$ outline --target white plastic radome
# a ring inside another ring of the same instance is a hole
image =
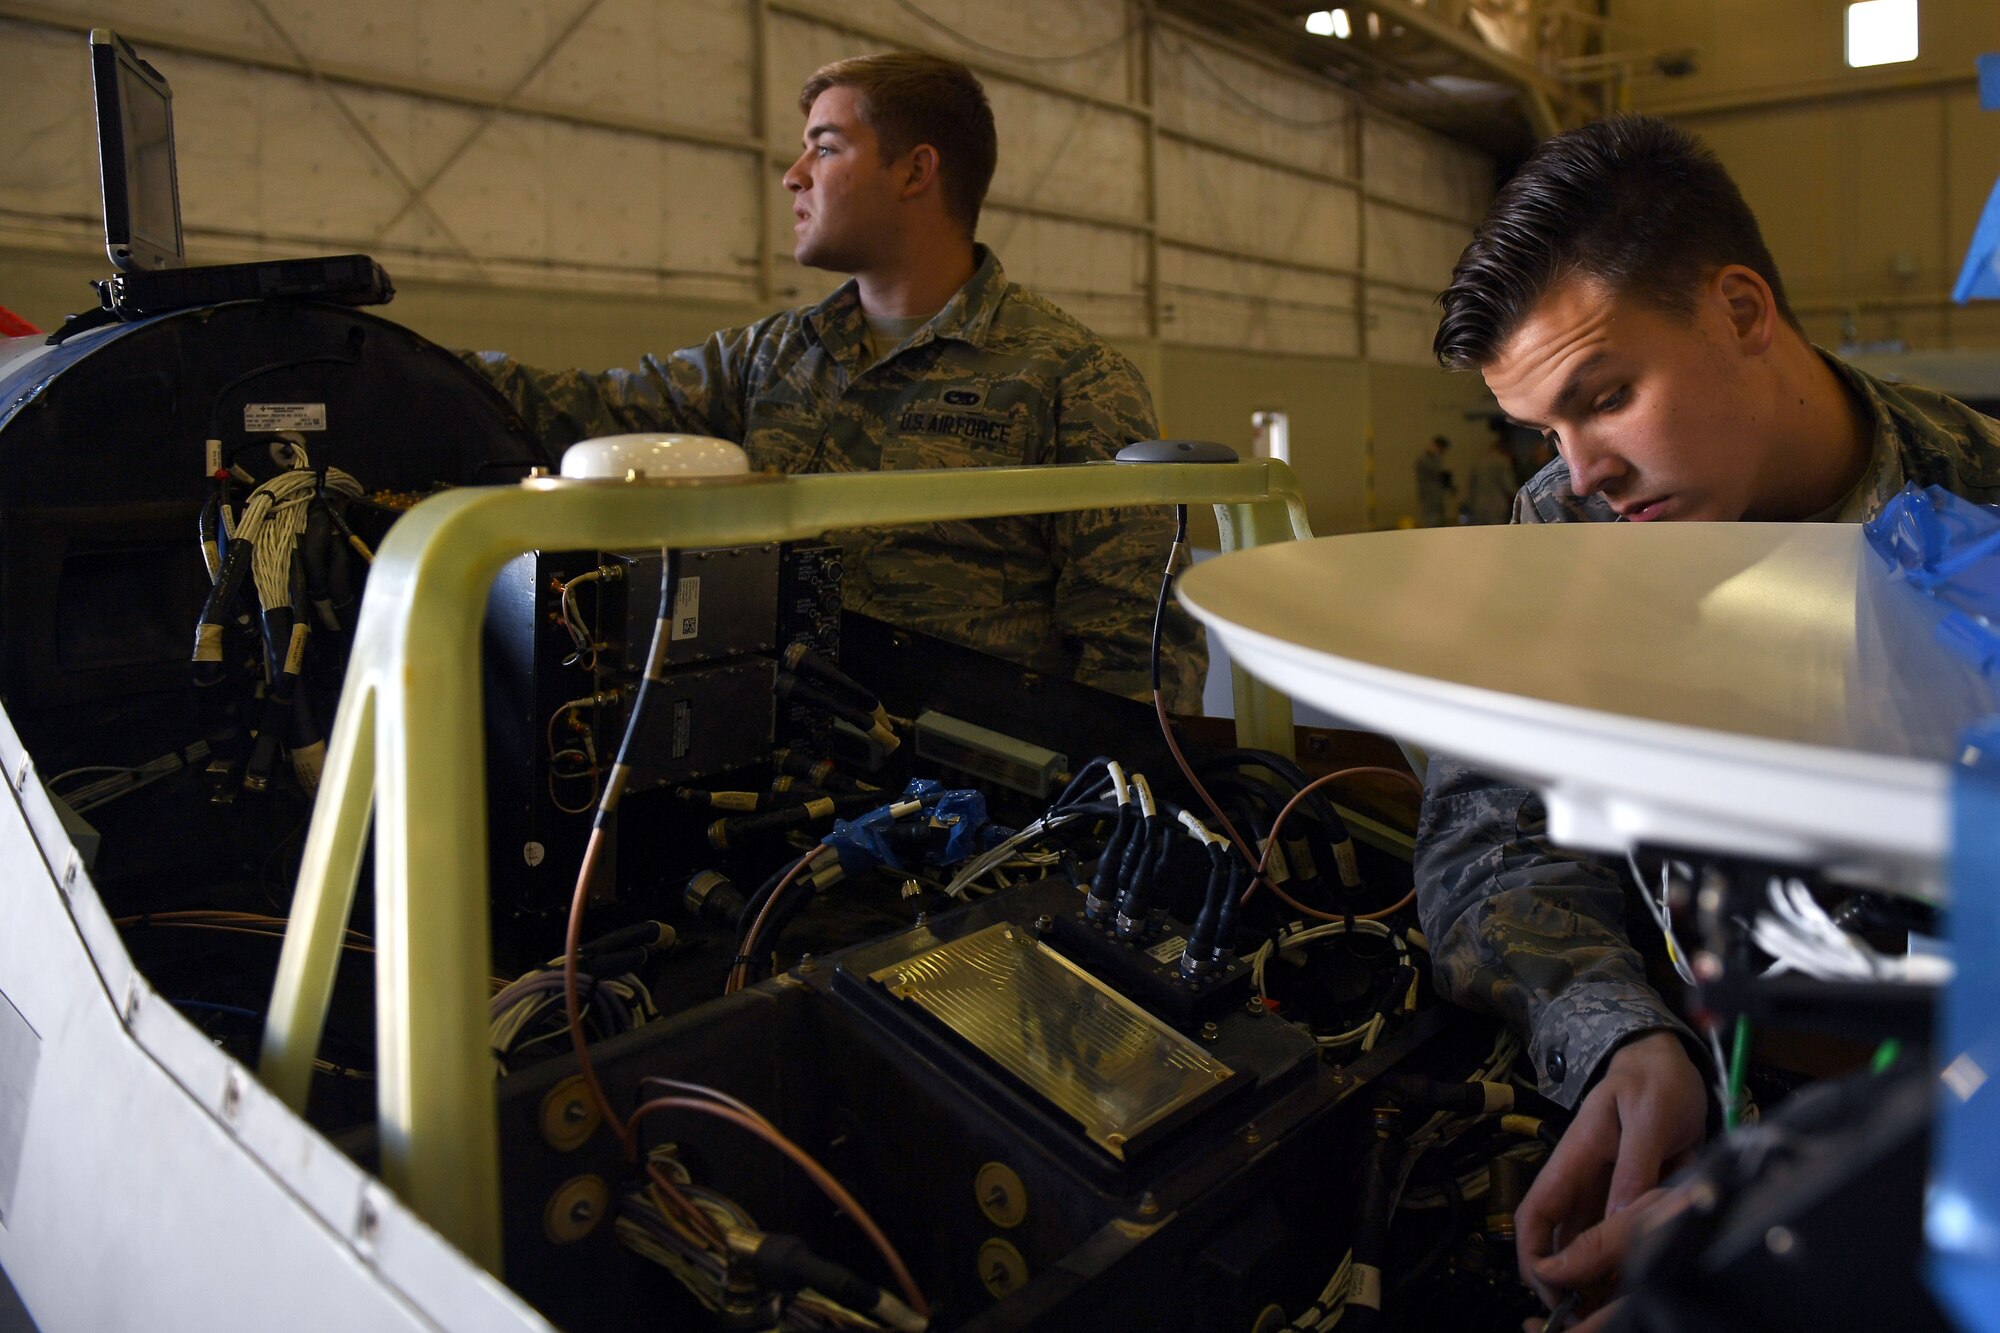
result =
[[[740,445],[716,438],[693,435],[645,433],[601,437],[583,441],[569,447],[562,457],[561,475],[568,480],[690,480],[695,478],[746,475],[750,470],[747,456]]]
[[[1568,524],[1360,534],[1261,547],[1208,560],[1181,577],[1180,597],[1250,673],[1318,708],[1539,788],[1548,802],[1551,837],[1570,846],[1616,853],[1643,843],[1809,863],[1924,895],[1939,890],[1948,836],[1948,783],[1960,728],[1997,708],[1990,683],[1933,641],[1937,606],[1888,577],[1852,524]]]

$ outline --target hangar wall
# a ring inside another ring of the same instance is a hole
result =
[[[1979,109],[1973,62],[1978,53],[2000,51],[2000,10],[1989,0],[1921,0],[1918,60],[1854,70],[1844,65],[1844,5],[1826,0],[1610,0],[1614,36],[1662,49],[1699,47],[1695,74],[1634,86],[1634,107],[1670,116],[1707,140],[1723,158],[1758,215],[1806,331],[1821,344],[1902,339],[1915,348],[2000,347],[2000,302],[1953,306],[1948,299],[1983,204],[2000,174],[2000,114]]]
[[[83,32],[112,25],[165,66],[175,87],[183,213],[196,263],[351,249],[375,254],[399,284],[393,317],[447,344],[498,347],[546,364],[616,365],[828,291],[837,278],[793,265],[781,171],[797,150],[796,87],[826,59],[914,46],[965,59],[985,81],[999,117],[1002,159],[980,232],[1015,276],[1125,347],[1152,381],[1167,431],[1247,444],[1253,409],[1293,412],[1293,456],[1322,532],[1365,526],[1363,451],[1374,402],[1429,363],[1430,304],[1492,189],[1492,163],[1479,152],[1371,111],[1333,83],[1133,4],[951,0],[512,0],[474,5],[462,0],[185,0],[0,3],[0,85],[13,89],[0,164],[0,302],[45,325],[89,299],[80,282],[103,274]],[[1432,431],[1465,432],[1465,417],[1490,401],[1475,378],[1418,371],[1423,406],[1379,435],[1377,524],[1414,510],[1409,462]]]

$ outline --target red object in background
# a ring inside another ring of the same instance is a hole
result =
[[[0,336],[9,337],[35,336],[42,331],[3,306],[0,306]]]

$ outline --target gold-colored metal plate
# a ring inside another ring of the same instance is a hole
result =
[[[1215,1091],[1234,1072],[1189,1040],[1018,928],[1001,922],[871,974],[894,995],[918,1005],[1078,1123],[1090,1140],[1121,1161],[1128,1141]]]

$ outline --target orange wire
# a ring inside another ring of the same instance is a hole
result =
[[[1257,876],[1239,899],[1239,904],[1247,902],[1260,884],[1264,884],[1287,905],[1307,916],[1324,921],[1379,920],[1395,914],[1415,899],[1415,886],[1400,900],[1390,907],[1366,914],[1331,914],[1308,907],[1295,900],[1264,875],[1265,865],[1286,819],[1309,793],[1338,779],[1365,774],[1379,774],[1407,781],[1421,791],[1421,786],[1413,776],[1400,770],[1379,766],[1354,766],[1323,775],[1309,782],[1291,798],[1274,819],[1264,852],[1256,864]]]
[[[1259,858],[1252,854],[1247,844],[1215,800],[1198,778],[1180,748],[1165,707],[1163,695],[1157,688],[1153,693],[1153,701],[1164,739],[1182,775],[1218,822],[1246,864],[1260,871]]]
[[[701,1098],[670,1096],[651,1100],[639,1106],[623,1130],[628,1137],[635,1137],[640,1119],[657,1110],[681,1109],[698,1111],[731,1122],[761,1137],[803,1169],[826,1197],[839,1209],[850,1215],[884,1259],[912,1310],[928,1318],[931,1309],[893,1245],[861,1204],[818,1162],[758,1114]]]
[[[820,856],[827,849],[822,846],[814,849],[801,857],[784,876],[768,898],[743,938],[737,950],[738,961],[733,963],[725,987],[725,994],[734,994],[747,984],[749,951],[754,945],[775,905],[808,864]]]
[[[616,1115],[595,1070],[582,1025],[580,999],[577,982],[577,963],[583,916],[589,889],[603,845],[603,828],[601,824],[592,828],[579,871],[567,924],[563,965],[563,994],[568,1031],[584,1083],[603,1120],[617,1135],[627,1161],[637,1160],[637,1140],[632,1130]],[[656,1165],[648,1161],[645,1168],[659,1189],[670,1199],[690,1227],[721,1252],[727,1253],[727,1240],[711,1217],[694,1205]]]
[[[1379,920],[1397,913],[1414,900],[1414,888],[1393,906],[1366,914],[1329,914],[1300,904],[1265,876],[1266,863],[1285,819],[1309,792],[1341,778],[1365,774],[1382,774],[1410,783],[1421,795],[1422,785],[1408,772],[1381,766],[1354,766],[1324,775],[1306,784],[1281,810],[1273,822],[1262,855],[1254,855],[1192,769],[1179,746],[1164,705],[1163,695],[1157,689],[1152,696],[1165,741],[1184,778],[1220,823],[1243,860],[1253,868],[1253,878],[1238,902],[1247,903],[1260,885],[1267,885],[1285,904],[1307,916],[1326,921]]]

